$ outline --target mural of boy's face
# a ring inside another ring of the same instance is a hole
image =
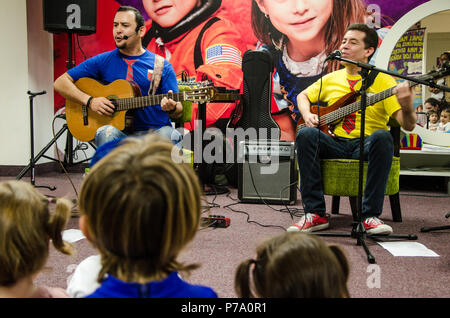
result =
[[[197,6],[201,5],[201,0],[142,0],[145,9],[150,18],[164,28],[171,27],[175,25],[180,21],[191,11]]]

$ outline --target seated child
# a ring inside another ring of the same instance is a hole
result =
[[[180,277],[179,272],[187,272],[197,268],[198,264],[183,264],[177,260],[179,253],[194,237],[199,226],[201,211],[201,190],[196,174],[190,165],[183,163],[179,148],[175,147],[168,141],[157,135],[150,134],[140,138],[129,137],[96,164],[90,171],[83,182],[79,197],[80,214],[80,228],[86,237],[100,253],[98,279],[99,287],[87,297],[96,298],[159,298],[184,298],[188,297],[205,298],[217,298],[216,294],[211,288],[188,283]]]
[[[56,202],[55,212],[50,212],[48,199],[29,183],[15,180],[0,182],[0,297],[17,298],[40,298],[47,297],[56,298],[69,297],[63,289],[44,286],[35,286],[34,280],[38,273],[44,268],[49,254],[49,245],[50,239],[56,250],[68,255],[72,254],[72,246],[68,243],[63,241],[61,233],[64,229],[70,216],[72,204],[69,200],[60,198]]]
[[[450,108],[445,108],[447,109],[442,110],[440,117],[440,122],[437,130],[443,132],[450,132]]]
[[[433,110],[430,110],[428,113],[429,118],[428,129],[432,131],[437,131],[437,129],[439,125],[439,117],[437,112]]]
[[[266,298],[340,298],[349,297],[347,282],[349,274],[349,268],[347,260],[342,250],[337,246],[333,245],[327,246],[321,238],[310,234],[298,232],[286,232],[286,233],[268,240],[258,246],[256,259],[250,259],[240,263],[235,274],[235,289],[238,297],[245,298],[261,297]]]

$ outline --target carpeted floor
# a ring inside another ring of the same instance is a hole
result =
[[[450,211],[450,200],[443,181],[438,178],[424,180],[418,177],[401,178],[401,198],[403,222],[399,223],[392,222],[389,201],[386,197],[382,219],[394,228],[394,234],[416,234],[419,238],[415,242],[421,243],[439,255],[439,257],[396,257],[371,239],[366,240],[369,249],[377,261],[375,265],[370,265],[362,247],[356,245],[356,240],[350,237],[322,238],[329,243],[336,243],[342,246],[349,260],[351,271],[348,284],[351,297],[358,298],[450,298],[450,230],[423,233],[419,232],[422,226],[450,225],[450,220],[443,216]],[[194,283],[211,286],[222,298],[236,298],[233,285],[235,268],[240,261],[253,256],[256,246],[266,239],[281,233],[294,222],[289,213],[283,212],[284,206],[267,206],[259,204],[241,204],[237,199],[237,189],[231,187],[229,194],[205,197],[205,214],[209,205],[209,214],[222,215],[231,219],[231,225],[227,228],[207,228],[200,230],[194,240],[180,257],[182,261],[200,263],[201,267],[186,279]],[[96,254],[95,250],[85,238],[74,243],[77,253],[73,258],[56,253],[52,248],[46,269],[37,278],[38,283],[66,288],[68,278],[79,263],[88,256]],[[74,186],[72,186],[67,176],[57,172],[36,175],[36,185],[48,185],[58,187],[55,191],[39,188],[45,195],[64,196],[75,199],[82,180],[82,173],[75,172],[69,174]],[[350,233],[352,220],[348,200],[344,198],[341,201],[341,215],[332,215],[328,232]],[[66,229],[78,229],[78,217],[72,217]],[[301,212],[300,194],[296,206],[289,206],[290,210],[297,209],[296,213]],[[0,177],[0,180],[14,179],[14,177]],[[327,207],[331,205],[331,198],[327,197]],[[24,177],[23,181],[29,181],[28,177]],[[298,216],[294,216],[294,221],[298,220]]]

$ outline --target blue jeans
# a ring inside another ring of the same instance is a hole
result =
[[[333,138],[316,128],[307,127],[299,130],[296,139],[296,144],[297,156],[300,172],[300,190],[305,212],[310,213],[316,213],[321,216],[325,216],[326,209],[325,204],[321,171],[321,159],[359,159],[360,147],[360,139]],[[381,215],[383,206],[386,187],[393,156],[393,140],[389,131],[379,130],[364,139],[364,160],[368,162],[366,181],[364,192],[362,212],[362,219]]]
[[[128,136],[128,135],[116,128],[110,125],[106,125],[99,128],[96,133],[95,138],[95,143],[98,147],[108,142],[113,140],[122,139]],[[177,130],[171,126],[164,126],[154,131],[158,134],[169,139],[173,144],[181,148],[181,142],[183,138],[181,134]],[[150,131],[138,131],[133,134],[133,136],[141,136],[146,134]]]

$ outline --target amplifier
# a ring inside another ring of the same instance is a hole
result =
[[[261,139],[242,141],[238,144],[238,197],[241,202],[248,203],[256,203],[279,204],[291,205],[296,203],[297,197],[297,181],[298,179],[295,161],[295,147],[293,142],[274,140],[266,140]]]

